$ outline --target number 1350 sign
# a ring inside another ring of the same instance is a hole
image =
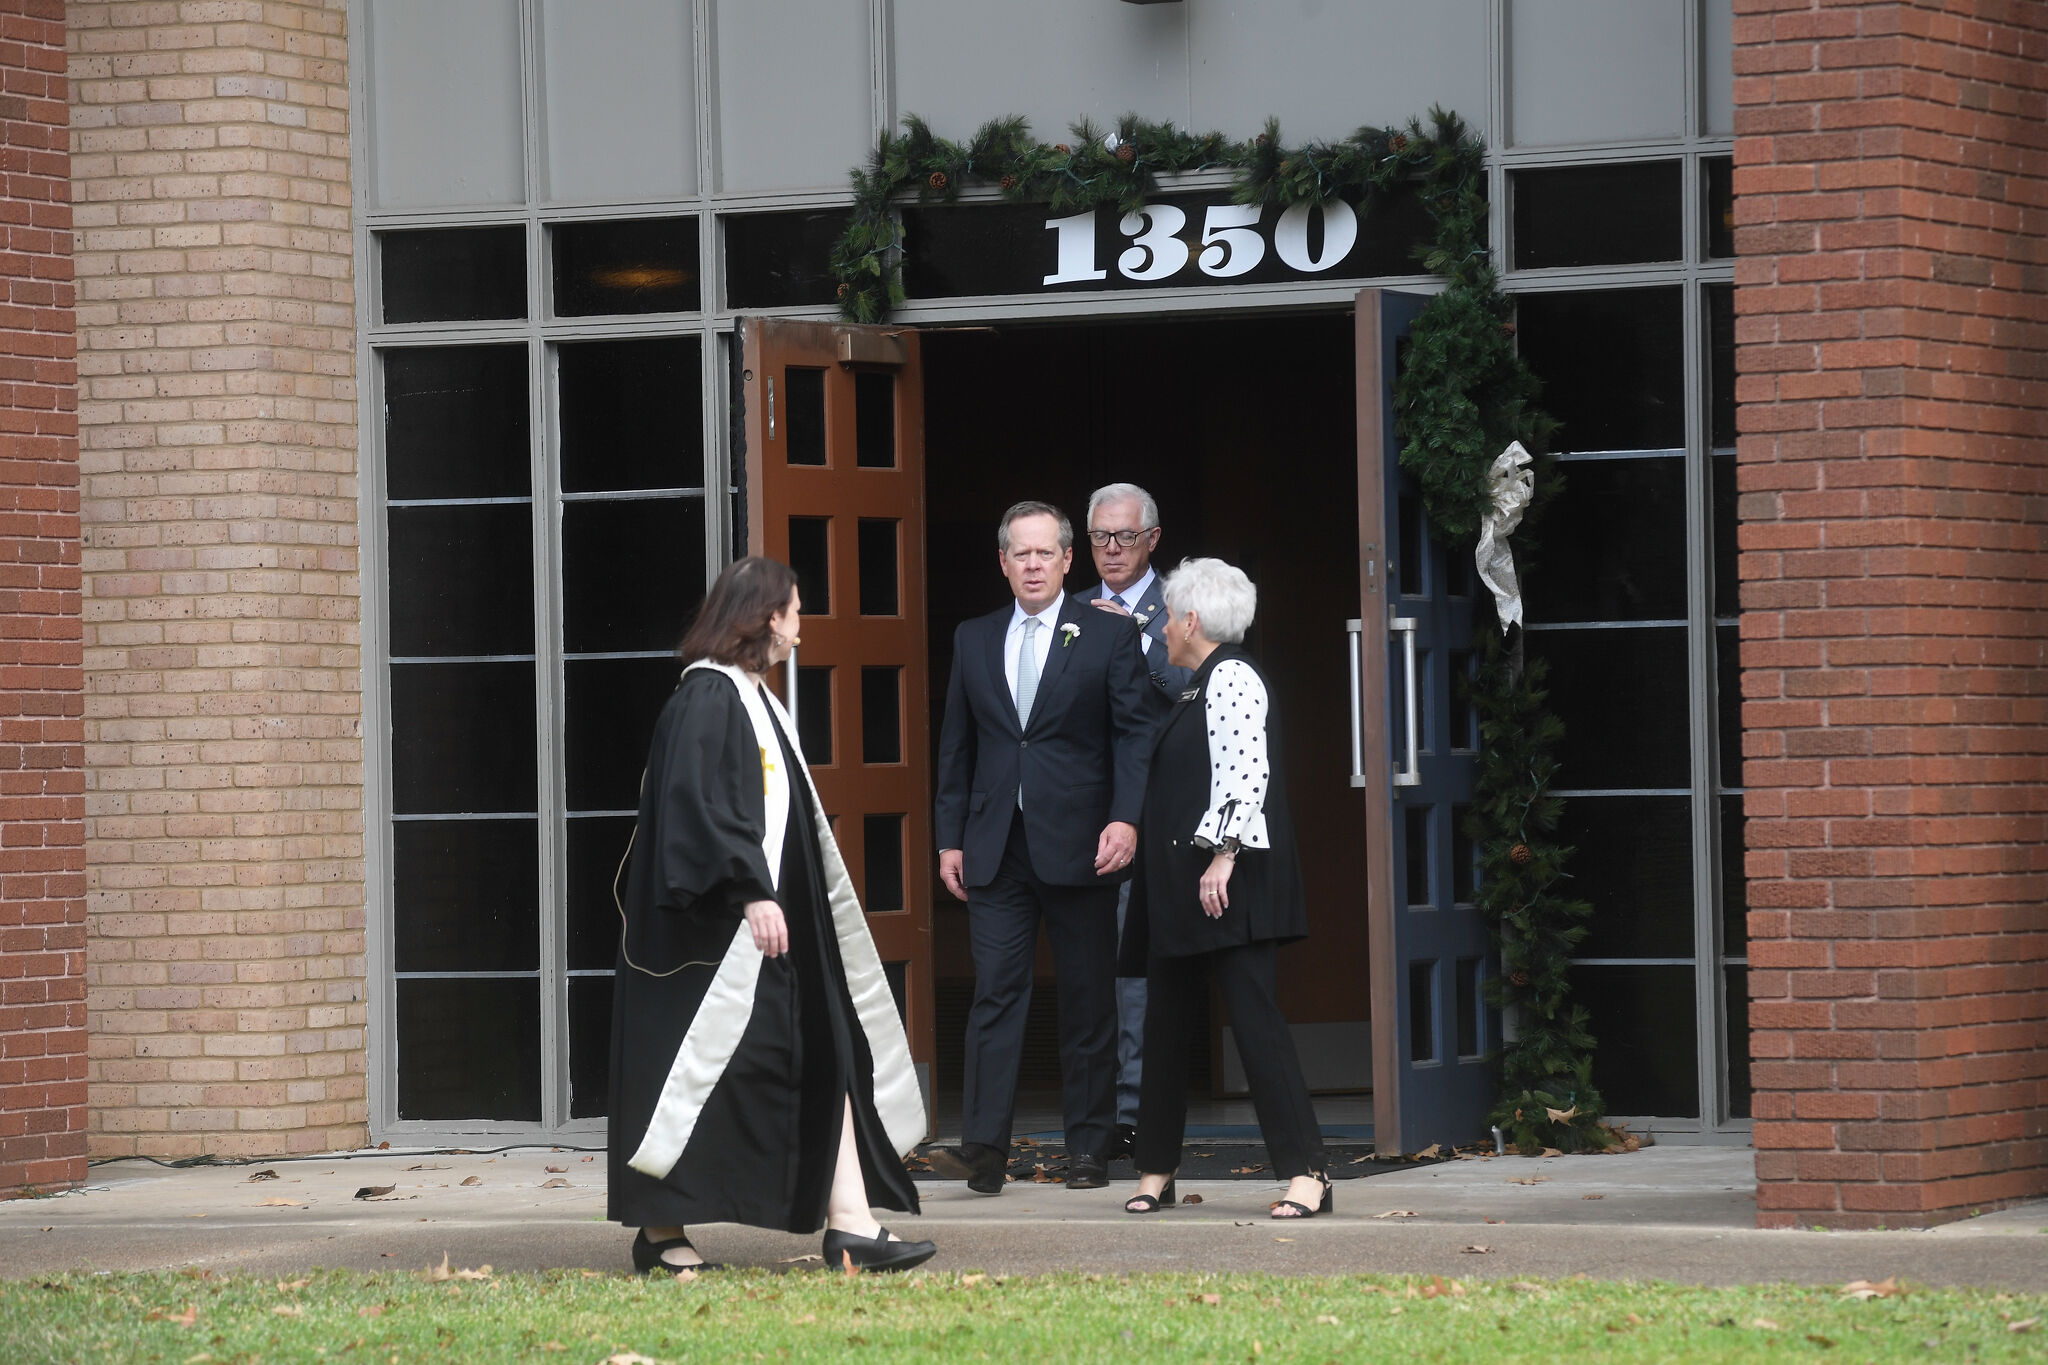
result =
[[[1116,258],[1115,267],[1121,277],[1142,282],[1165,281],[1184,271],[1191,259],[1203,275],[1223,279],[1246,275],[1265,262],[1269,243],[1260,230],[1261,205],[1206,205],[1198,237],[1191,235],[1189,213],[1181,207],[1163,203],[1149,205],[1122,217],[1117,229],[1130,244]],[[1270,246],[1279,261],[1296,272],[1314,274],[1334,269],[1351,251],[1358,237],[1358,217],[1350,203],[1334,199],[1318,205],[1300,203],[1287,208],[1273,225]],[[1046,286],[1107,280],[1109,272],[1098,262],[1097,213],[1090,211],[1045,222],[1057,243],[1057,269],[1042,280]],[[1312,250],[1309,229],[1312,214],[1321,219],[1321,242]]]

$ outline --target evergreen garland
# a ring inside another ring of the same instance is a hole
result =
[[[1470,553],[1491,500],[1487,476],[1493,460],[1514,440],[1537,455],[1537,506],[1557,491],[1553,465],[1543,454],[1555,424],[1538,406],[1539,384],[1513,347],[1512,300],[1501,292],[1490,259],[1482,143],[1456,115],[1438,108],[1403,128],[1362,128],[1344,140],[1286,147],[1276,119],[1245,143],[1124,116],[1111,133],[1086,120],[1071,126],[1072,143],[1035,142],[1021,117],[991,119],[964,145],[936,136],[921,118],[906,116],[902,135],[882,137],[866,168],[853,171],[853,218],[831,256],[844,318],[877,322],[905,301],[899,272],[903,233],[893,206],[913,190],[919,202],[953,202],[969,183],[994,184],[1007,199],[1074,213],[1109,203],[1128,213],[1158,193],[1158,175],[1228,166],[1236,203],[1283,206],[1338,197],[1356,202],[1362,216],[1383,196],[1398,191],[1418,193],[1436,225],[1434,240],[1416,252],[1422,267],[1447,281],[1414,322],[1394,396],[1401,465],[1418,479],[1433,530],[1449,553]],[[1485,638],[1469,693],[1481,727],[1481,750],[1467,829],[1480,853],[1478,903],[1502,956],[1502,973],[1489,983],[1489,999],[1514,1017],[1518,1034],[1500,1053],[1500,1097],[1490,1120],[1524,1154],[1604,1148],[1613,1142],[1591,1074],[1592,1038],[1585,1009],[1570,1000],[1569,959],[1586,932],[1591,906],[1566,894],[1568,849],[1554,840],[1562,802],[1552,791],[1562,724],[1545,706],[1543,663],[1524,663],[1520,634],[1504,641],[1486,611],[1478,630]]]

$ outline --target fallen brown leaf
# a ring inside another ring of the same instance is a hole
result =
[[[1544,1158],[1553,1158],[1562,1156],[1562,1152],[1558,1149],[1550,1147],[1543,1147],[1539,1155]]]
[[[1291,1243],[1297,1239],[1290,1237],[1275,1237],[1274,1240],[1277,1243]]]
[[[594,1157],[590,1156],[581,1157],[581,1161],[586,1164],[594,1161]]]
[[[1778,1331],[1782,1329],[1778,1323],[1770,1319],[1759,1317],[1753,1320],[1752,1327],[1768,1331]]]
[[[844,1275],[849,1278],[856,1276],[862,1273],[861,1269],[852,1262],[850,1251],[842,1250],[842,1267]]]
[[[783,1259],[780,1263],[785,1264],[795,1264],[812,1261],[822,1261],[822,1256],[816,1253],[808,1253],[803,1255]]]
[[[661,1365],[654,1358],[630,1351],[616,1353],[606,1358],[602,1365]]]
[[[476,1175],[470,1175],[459,1183],[463,1186],[476,1186],[482,1183],[481,1177]]]
[[[550,1340],[542,1343],[539,1348],[542,1352],[557,1353],[566,1352],[569,1348],[565,1345],[557,1341]]]
[[[1340,1320],[1337,1316],[1329,1314],[1319,1314],[1315,1320],[1318,1325],[1341,1325]]]
[[[288,1317],[298,1317],[303,1316],[304,1310],[301,1306],[293,1304],[277,1305],[272,1310],[273,1314]]]
[[[1466,1254],[1487,1254],[1492,1252],[1493,1248],[1487,1245],[1477,1244],[1465,1245],[1461,1250]]]
[[[370,1319],[374,1319],[382,1316],[386,1310],[385,1305],[367,1305],[356,1309],[357,1316]]]
[[[1437,1275],[1432,1275],[1429,1283],[1421,1287],[1420,1298],[1429,1299],[1445,1296],[1462,1297],[1466,1292],[1462,1284],[1454,1280],[1448,1281]]]
[[[303,1207],[304,1205],[299,1201],[283,1197],[273,1197],[262,1201],[257,1207]]]
[[[312,1282],[310,1278],[302,1278],[288,1282],[280,1281],[275,1285],[279,1293],[293,1292],[308,1287]]]
[[[1180,1202],[1184,1204],[1200,1204],[1204,1202],[1204,1197],[1198,1193],[1190,1193],[1180,1197]]]
[[[570,1182],[558,1177],[541,1183],[538,1188],[544,1189],[563,1188],[570,1187]]]
[[[1513,1291],[1525,1293],[1542,1292],[1544,1286],[1533,1282],[1522,1280],[1509,1282],[1508,1288]]]
[[[1582,1200],[1604,1200],[1605,1195],[1602,1193],[1589,1193],[1582,1196]]]
[[[1207,1306],[1220,1306],[1222,1295],[1218,1293],[1202,1293],[1199,1298],[1202,1303]]]
[[[556,1165],[545,1165],[544,1170],[549,1173],[564,1173],[566,1170],[566,1166]]]
[[[366,1200],[382,1198],[395,1192],[397,1186],[385,1185],[360,1187],[355,1193],[353,1197],[358,1200]]]
[[[1807,1333],[1805,1339],[1809,1342],[1824,1349],[1831,1349],[1837,1344],[1833,1339],[1819,1334]]]
[[[1243,1167],[1233,1168],[1231,1173],[1241,1175],[1254,1174],[1267,1169],[1263,1164],[1249,1164]]]
[[[1437,1143],[1432,1143],[1415,1153],[1414,1157],[1419,1160],[1424,1159],[1432,1159],[1441,1155],[1441,1145]]]
[[[188,1328],[194,1326],[198,1317],[197,1304],[189,1304],[182,1314],[171,1314],[162,1308],[152,1309],[145,1320],[153,1321],[166,1321]]]
[[[985,1273],[974,1273],[961,1277],[959,1283],[964,1287],[974,1287],[986,1283],[988,1278]]]
[[[1876,1298],[1886,1298],[1905,1293],[1893,1277],[1888,1277],[1881,1281],[1875,1282],[1859,1279],[1844,1286],[1840,1292],[1842,1296],[1856,1299],[1860,1301]]]
[[[1571,1108],[1563,1110],[1546,1107],[1546,1112],[1551,1122],[1570,1122],[1578,1113],[1575,1103]]]
[[[405,1168],[407,1172],[414,1171],[439,1170],[448,1169],[447,1165],[435,1163],[420,1163]]]
[[[252,1173],[246,1178],[249,1183],[279,1179],[275,1170],[266,1168]]]
[[[2008,1323],[2007,1329],[2009,1333],[2022,1334],[2030,1332],[2036,1329],[2041,1321],[2036,1317]]]

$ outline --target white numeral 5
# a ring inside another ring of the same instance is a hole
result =
[[[1203,250],[1198,262],[1200,270],[1213,277],[1233,277],[1247,273],[1258,265],[1265,253],[1265,242],[1254,229],[1262,212],[1258,205],[1214,205],[1207,209],[1202,236]]]
[[[1184,268],[1190,254],[1190,248],[1175,235],[1186,225],[1186,215],[1180,208],[1162,204],[1147,206],[1123,217],[1119,224],[1119,231],[1133,238],[1133,245],[1122,253],[1118,261],[1119,272],[1134,280],[1153,280],[1169,278]]]

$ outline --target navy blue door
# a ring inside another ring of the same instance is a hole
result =
[[[1485,1002],[1485,981],[1497,961],[1474,903],[1476,857],[1463,829],[1475,777],[1478,727],[1456,681],[1471,674],[1474,658],[1475,591],[1482,592],[1469,552],[1447,553],[1431,535],[1416,482],[1398,467],[1392,396],[1403,340],[1426,298],[1366,289],[1357,303],[1359,470],[1363,604],[1357,627],[1361,684],[1355,780],[1366,792],[1376,1145],[1382,1153],[1406,1153],[1479,1139],[1494,1093],[1489,1054],[1499,1046],[1496,1018]]]

